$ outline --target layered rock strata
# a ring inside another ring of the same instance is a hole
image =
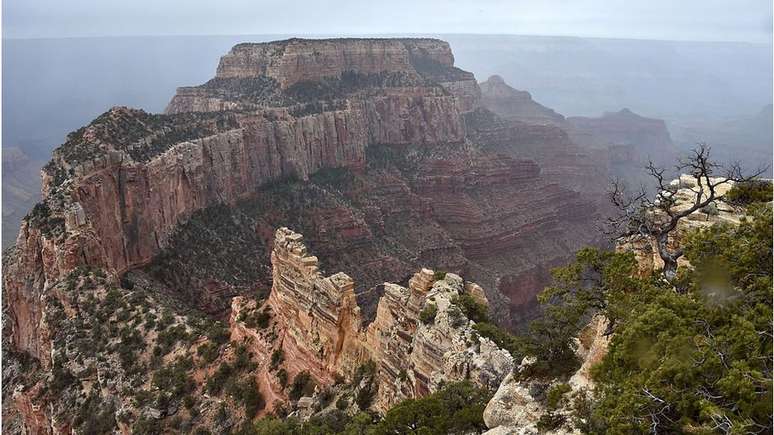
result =
[[[376,364],[375,382],[378,388],[373,405],[376,410],[385,411],[402,400],[423,396],[438,390],[444,383],[465,380],[493,390],[513,368],[513,359],[508,352],[498,348],[491,340],[479,336],[472,328],[473,324],[454,303],[465,291],[478,298],[482,298],[480,286],[463,281],[459,276],[449,273],[437,280],[432,270],[423,269],[411,278],[407,287],[386,282],[384,294],[379,301],[375,319],[366,326],[355,300],[353,280],[341,272],[326,277],[319,272],[317,257],[308,253],[301,235],[281,227],[276,233],[272,256],[273,280],[272,292],[263,309],[272,313],[274,342],[258,339],[250,341],[260,360],[268,360],[270,354],[279,350],[284,356],[283,368],[292,378],[303,371],[309,373],[322,385],[332,385],[336,377],[351,378],[359,366],[369,362]],[[232,316],[232,330],[242,331],[246,329],[237,320],[238,312],[245,309],[239,301]],[[263,395],[271,397],[286,397],[286,392],[274,385]],[[421,321],[420,313],[430,306],[434,307],[436,314],[428,321]],[[244,337],[247,333],[239,332],[237,336]]]
[[[482,96],[482,105],[505,119],[520,121],[529,124],[560,125],[564,122],[565,117],[551,109],[540,104],[534,100],[529,92],[514,89],[506,83],[503,78],[497,75],[493,75],[480,84]]]
[[[425,264],[452,270],[483,281],[496,316],[507,325],[511,310],[529,311],[534,295],[545,282],[547,268],[568,258],[572,251],[594,240],[589,224],[596,210],[577,193],[545,178],[537,163],[518,156],[523,136],[513,135],[498,140],[496,130],[488,133],[510,156],[494,153],[465,117],[480,111],[480,91],[472,74],[455,68],[448,44],[437,40],[354,40],[296,41],[238,45],[222,61],[216,78],[197,88],[182,88],[162,116],[117,106],[69,136],[43,171],[43,199],[24,220],[16,245],[4,264],[3,287],[8,316],[7,333],[11,346],[50,367],[51,334],[45,322],[46,294],[79,265],[103,269],[115,282],[128,273],[157,265],[160,258],[174,257],[176,242],[187,237],[193,244],[202,233],[186,234],[180,230],[198,213],[216,208],[231,213],[243,202],[273,198],[275,207],[228,217],[236,222],[258,221],[239,242],[228,241],[234,252],[253,252],[251,241],[265,232],[267,248],[279,216],[313,223],[310,238],[340,248],[340,262],[356,265],[351,272],[363,289],[356,294],[374,302],[380,291],[370,291],[385,280],[384,271],[397,271],[401,280]],[[204,301],[190,301],[194,307],[223,316],[229,297],[260,285],[259,279],[234,288],[227,276],[211,275],[193,283]],[[330,201],[323,207],[298,204],[281,189],[266,195],[268,187],[283,185],[296,179]],[[346,188],[331,182],[319,190],[311,177],[334,168],[354,173],[355,182]],[[166,281],[154,284],[171,294],[187,294],[190,290]],[[528,289],[520,285],[522,272],[537,276]],[[179,271],[182,277],[211,271]]]
[[[505,83],[501,77],[493,76],[480,84],[482,92],[482,106],[498,115],[504,122],[494,126],[494,130],[506,132],[493,135],[500,138],[516,134],[528,138],[521,141],[531,145],[522,154],[537,160],[548,174],[568,180],[571,186],[581,186],[582,190],[603,197],[609,178],[619,178],[634,186],[647,182],[643,168],[650,160],[662,167],[671,168],[677,157],[677,150],[671,139],[670,134],[663,120],[643,117],[625,109],[618,112],[605,113],[602,117],[565,117],[534,101],[528,92],[517,90]],[[493,129],[487,126],[484,131]]]

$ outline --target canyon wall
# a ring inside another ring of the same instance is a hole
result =
[[[377,387],[373,407],[383,412],[405,399],[420,397],[438,390],[446,383],[464,380],[489,388],[496,388],[513,367],[513,359],[507,351],[498,348],[491,340],[479,336],[472,328],[473,324],[457,305],[457,298],[466,292],[481,299],[481,288],[449,272],[441,278],[428,269],[423,269],[412,276],[407,287],[386,282],[384,295],[380,298],[375,319],[366,326],[355,300],[353,279],[341,272],[325,277],[318,270],[318,259],[307,251],[302,235],[281,227],[276,232],[272,254],[273,286],[265,308],[273,315],[274,341],[267,345],[266,340],[252,340],[254,352],[265,362],[273,352],[280,350],[285,357],[281,366],[291,378],[302,372],[310,373],[321,385],[332,386],[336,377],[351,379],[359,367],[372,361],[376,368],[374,378]],[[241,307],[237,304],[231,316],[233,330],[241,331],[246,329],[238,320]],[[431,319],[421,319],[420,313],[429,306],[435,307],[436,313]],[[285,397],[286,393],[275,385],[273,391],[264,391],[264,396]],[[264,366],[258,370],[270,370]]]
[[[125,108],[113,108],[82,129],[69,135],[67,142],[55,151],[53,160],[43,171],[44,202],[35,209],[41,213],[40,219],[26,219],[17,240],[18,255],[7,270],[4,287],[14,308],[10,311],[13,344],[46,361],[36,334],[41,321],[39,299],[44,290],[79,264],[100,266],[117,275],[147,262],[162,250],[176,225],[197,210],[219,203],[233,204],[237,200],[254,194],[259,185],[278,178],[296,177],[303,179],[323,167],[362,167],[368,144],[433,144],[464,141],[464,129],[457,106],[457,99],[435,83],[424,86],[390,89],[373,98],[353,98],[346,101],[342,110],[325,110],[294,116],[288,108],[267,107],[264,101],[254,101],[259,108],[249,113],[156,115]],[[422,43],[412,49],[411,58],[447,66],[452,62],[448,44],[438,41],[423,48]],[[403,58],[410,57],[406,44],[400,42]],[[360,61],[348,57],[344,70]],[[364,41],[365,46],[396,44]],[[366,63],[376,52],[361,60]]]
[[[199,212],[222,204],[233,211],[246,201],[277,200],[268,210],[288,210],[288,214],[251,210],[249,216],[262,222],[244,240],[284,224],[271,219],[311,220],[310,240],[328,243],[329,263],[345,266],[355,279],[357,302],[372,314],[386,279],[407,279],[415,269],[428,265],[458,272],[483,283],[497,320],[511,326],[512,311],[519,320],[533,309],[535,293],[548,281],[546,269],[563,261],[576,249],[597,241],[589,224],[596,214],[595,206],[567,186],[572,175],[554,177],[563,170],[554,155],[571,153],[571,145],[559,131],[508,126],[481,106],[480,90],[472,74],[455,68],[448,44],[435,40],[354,40],[298,41],[239,45],[223,58],[216,78],[201,86],[180,89],[163,116],[117,106],[69,136],[43,171],[43,200],[24,221],[13,255],[3,266],[11,345],[49,364],[43,298],[47,290],[81,264],[102,268],[115,279],[133,270],[156,266],[159,256],[177,255],[176,235],[185,233],[185,223]],[[268,192],[266,186],[285,185],[290,179],[308,183],[317,199],[300,208],[288,197]],[[315,183],[312,177],[326,169],[346,170],[355,177],[349,186]],[[222,290],[223,276],[211,276],[196,284],[209,300],[232,296],[234,291]],[[537,164],[528,150],[540,150],[542,142],[555,151],[538,153]],[[480,115],[489,118],[485,128],[470,119]],[[242,257],[255,249],[241,242]],[[179,277],[191,275],[191,270],[175,270]],[[224,300],[209,305],[215,308],[230,305]],[[541,169],[540,162],[555,162]]]
[[[345,72],[354,71],[362,73],[403,72],[414,72],[414,60],[428,64],[437,64],[444,67],[453,67],[454,59],[448,43],[433,39],[319,39],[313,40],[291,39],[289,40],[266,43],[248,43],[235,45],[230,52],[221,58],[217,71],[216,78],[233,78],[266,77],[276,80],[283,89],[298,82],[316,80],[322,77],[336,77]]]
[[[539,162],[547,174],[568,181],[567,187],[577,186],[601,199],[605,195],[609,179],[618,178],[635,187],[648,182],[644,169],[650,160],[660,167],[670,168],[677,161],[678,151],[663,120],[644,117],[625,109],[618,112],[609,112],[600,117],[565,117],[534,101],[529,93],[512,88],[497,75],[481,83],[482,97],[482,106],[498,115],[502,119],[499,123],[481,122],[485,117],[476,117],[478,127],[487,136],[491,136],[490,130],[496,131],[496,139],[511,136],[520,137],[522,143],[530,144],[522,153]]]

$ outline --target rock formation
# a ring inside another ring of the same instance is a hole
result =
[[[680,220],[669,238],[670,248],[679,246],[682,240],[690,231],[700,228],[705,228],[720,223],[738,225],[744,217],[745,212],[743,208],[732,205],[720,198],[705,208],[697,211]],[[615,248],[620,251],[633,251],[636,257],[640,273],[645,276],[650,275],[656,270],[663,269],[664,263],[659,254],[657,245],[655,240],[634,236],[618,240]],[[670,188],[674,189],[674,211],[687,210],[694,203],[699,187],[694,176],[687,174],[683,174],[670,182]],[[734,181],[728,181],[718,185],[716,191],[719,197],[725,195],[734,185]],[[684,256],[678,259],[679,266],[689,266],[688,261]],[[703,196],[709,194],[707,186],[701,186]],[[723,180],[722,178],[709,177],[711,182],[716,183]]]
[[[529,124],[550,124],[561,125],[565,119],[562,115],[549,108],[544,106],[533,100],[530,93],[512,88],[499,75],[493,75],[480,84],[482,97],[482,105],[505,119],[520,121]]]
[[[407,287],[386,282],[384,294],[380,299],[374,321],[366,325],[356,304],[352,279],[340,272],[325,278],[318,270],[318,258],[308,253],[302,235],[281,227],[276,233],[272,255],[273,287],[263,311],[272,313],[272,339],[266,340],[248,330],[239,319],[241,311],[258,309],[237,300],[231,316],[233,329],[239,338],[249,335],[256,335],[249,343],[260,361],[267,361],[275,351],[285,356],[281,366],[291,378],[303,372],[309,373],[321,385],[331,386],[337,377],[350,380],[359,367],[371,361],[376,365],[375,381],[378,386],[373,407],[383,412],[403,400],[423,396],[438,390],[444,383],[466,380],[493,390],[513,368],[513,359],[507,351],[498,348],[491,340],[479,336],[456,303],[456,298],[467,292],[480,297],[480,288],[449,272],[439,280],[431,270],[423,269],[412,277]],[[422,321],[420,313],[429,306],[434,307],[436,313],[430,321]],[[273,391],[265,391],[265,396],[287,399],[287,393],[275,386]],[[264,366],[259,366],[258,371],[270,369]]]
[[[361,329],[362,321],[355,297],[353,279],[341,272],[325,278],[319,271],[317,257],[308,254],[301,235],[281,227],[275,234],[275,246],[271,254],[273,283],[268,305],[280,326],[281,347],[288,362],[288,373],[292,375],[305,370],[324,383],[333,383],[333,373],[353,373],[357,367],[369,359],[362,345]]]
[[[648,180],[638,176],[644,173],[643,168],[651,161],[658,166],[670,169],[678,159],[678,151],[663,120],[643,117],[634,113],[628,109],[623,109],[618,112],[609,112],[600,117],[593,118],[585,117],[568,117],[565,123],[566,129],[573,142],[586,149],[594,150],[601,156],[607,155],[605,161],[611,175],[622,179],[635,187]]]
[[[579,147],[568,135],[564,116],[534,101],[529,93],[511,88],[500,76],[493,76],[481,83],[482,95],[482,106],[498,116],[480,112],[468,116],[472,134],[484,143],[490,143],[498,152],[532,158],[541,165],[543,174],[568,188],[588,194],[585,201],[598,201],[604,191],[608,179],[606,166],[597,152]]]
[[[515,371],[504,380],[484,411],[484,421],[491,430],[485,433],[490,435],[511,434],[536,434],[541,433],[538,423],[549,414],[557,415],[566,418],[571,416],[571,405],[566,399],[563,405],[551,409],[546,400],[546,391],[551,388],[564,387],[562,395],[567,398],[593,391],[596,386],[591,374],[593,367],[601,362],[607,354],[612,335],[607,335],[608,322],[602,315],[596,315],[575,340],[576,354],[581,364],[577,371],[567,378],[558,379],[521,376],[536,360],[526,357]],[[698,211],[681,220],[670,237],[670,242],[679,245],[685,234],[698,228],[705,228],[719,223],[735,225],[743,218],[744,210],[719,200],[711,208],[712,212]],[[646,276],[663,267],[663,262],[655,251],[655,241],[622,239],[617,242],[616,249],[623,251],[633,251],[639,267],[639,273]],[[683,175],[669,183],[675,190],[675,210],[685,209],[694,203],[699,188],[693,176]],[[549,433],[561,434],[581,433],[570,426],[566,420]],[[718,185],[717,191],[721,196],[732,188],[733,181]],[[680,266],[691,267],[686,259],[681,258]],[[704,195],[708,194],[707,187],[703,185]],[[712,182],[720,181],[713,177]]]
[[[542,170],[550,155],[572,155],[571,145],[556,127],[513,126],[481,107],[480,90],[472,74],[455,68],[448,43],[427,39],[292,40],[261,44],[240,44],[222,59],[216,77],[202,86],[179,89],[163,115],[116,106],[70,135],[43,170],[42,199],[24,219],[15,245],[3,261],[4,338],[16,355],[30,355],[42,377],[64,376],[66,388],[28,406],[21,395],[18,408],[31,428],[42,408],[52,432],[69,430],[74,422],[67,419],[64,392],[79,397],[70,404],[88,409],[92,368],[85,370],[52,320],[65,316],[65,323],[80,334],[109,318],[111,341],[104,349],[81,349],[82,359],[104,363],[94,352],[109,354],[107,372],[123,373],[99,392],[130,418],[162,419],[179,406],[182,395],[157,397],[158,405],[132,400],[123,390],[156,388],[150,372],[138,373],[136,362],[192,375],[195,392],[220,389],[206,385],[209,376],[233,376],[232,383],[253,381],[268,394],[275,391],[278,380],[245,369],[251,365],[263,366],[272,357],[259,349],[284,349],[287,375],[306,370],[323,385],[370,359],[377,363],[381,389],[375,405],[384,410],[400,399],[432,392],[442,380],[469,378],[491,386],[510,364],[506,354],[475,337],[466,321],[458,321],[452,299],[466,287],[453,273],[429,286],[426,274],[411,275],[423,266],[455,272],[481,284],[497,321],[513,326],[533,314],[534,296],[548,280],[548,269],[567,260],[578,247],[599,242],[592,226],[598,210],[584,195],[567,187],[580,170],[561,179],[562,159]],[[259,333],[236,327],[230,332],[237,344],[226,344],[202,331],[201,324],[232,316],[233,325],[250,298],[230,299],[263,290],[270,284],[273,290],[266,307],[272,311],[271,327]],[[171,311],[161,330],[148,326],[137,336],[130,331],[151,315],[132,305],[137,292]],[[130,308],[84,320],[82,308],[121,297]],[[272,231],[289,224],[305,232],[312,247],[325,256],[321,264],[306,254],[293,234]],[[416,320],[428,298],[434,298],[438,313],[432,326]],[[158,343],[161,350],[126,354],[117,343]],[[209,423],[223,402],[213,395],[200,404]],[[100,284],[79,297],[60,289],[88,286],[99,277]],[[395,349],[412,348],[403,360],[390,361]],[[326,275],[325,269],[333,266],[352,275]],[[548,141],[552,153],[529,154]],[[196,354],[194,367],[177,356]],[[24,381],[25,388],[43,385],[37,378]],[[257,343],[247,355],[242,339]],[[408,286],[384,285],[385,281],[409,282]],[[218,421],[219,432],[229,420]]]
[[[557,409],[550,409],[546,401],[546,392],[550,389],[559,386],[566,386],[563,395],[567,397],[595,389],[590,373],[591,368],[602,360],[607,353],[610,337],[603,335],[608,324],[602,317],[595,317],[581,333],[576,341],[576,353],[582,362],[581,366],[570,378],[566,385],[557,379],[524,379],[520,374],[536,361],[526,357],[516,370],[505,378],[486,407],[483,415],[485,423],[491,429],[485,433],[489,435],[504,435],[508,434],[533,435],[548,433],[559,435],[581,433],[567,424],[560,424],[558,428],[546,432],[541,431],[538,424],[544,416],[550,413],[567,417],[571,416],[571,404],[566,404]]]
[[[490,110],[509,123],[508,127],[499,127],[521,136],[534,137],[519,142],[534,145],[521,150],[522,154],[538,161],[547,173],[563,178],[569,182],[568,186],[581,186],[583,190],[602,197],[608,178],[620,178],[635,186],[639,186],[645,179],[639,176],[649,160],[663,167],[671,167],[677,158],[677,149],[663,120],[643,117],[625,108],[618,112],[605,113],[602,117],[565,117],[534,101],[529,93],[512,88],[497,75],[480,84],[482,92],[482,106]],[[500,132],[499,137],[508,137]]]

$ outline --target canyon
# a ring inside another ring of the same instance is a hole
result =
[[[480,87],[472,73],[456,68],[449,44],[436,39],[292,39],[284,41],[236,45],[221,60],[214,78],[201,86],[179,88],[162,115],[116,106],[69,136],[43,170],[42,199],[24,219],[16,243],[3,257],[4,342],[13,361],[3,378],[12,380],[3,395],[17,405],[7,428],[11,431],[64,433],[91,421],[90,406],[102,399],[120,411],[115,424],[123,433],[176,414],[192,424],[221,430],[253,416],[239,410],[230,418],[219,418],[225,406],[234,407],[244,381],[270,399],[260,412],[276,411],[282,403],[294,402],[281,379],[311,377],[319,388],[356,396],[371,383],[379,386],[369,407],[382,412],[404,399],[426,395],[448,381],[466,379],[493,389],[514,367],[511,355],[477,334],[454,301],[466,294],[486,303],[495,322],[515,330],[537,315],[535,295],[549,282],[551,268],[565,263],[581,246],[606,244],[594,225],[605,211],[600,198],[610,171],[606,151],[574,142],[566,119],[495,79]],[[155,368],[191,377],[169,386]],[[218,398],[219,387],[206,380],[225,377],[232,398]],[[430,302],[438,312],[430,324],[419,319]],[[370,362],[376,365],[369,376],[358,376]],[[194,395],[193,405],[180,405]]]

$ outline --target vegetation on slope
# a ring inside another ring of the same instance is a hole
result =
[[[736,183],[723,198],[728,202],[737,205],[747,205],[758,202],[772,202],[773,190],[772,182],[764,180],[751,180],[751,181]]]
[[[694,268],[681,268],[676,282],[637,277],[634,256],[626,253],[606,253],[588,249],[580,252],[575,263],[557,271],[557,285],[545,291],[541,296],[549,309],[545,323],[567,333],[546,342],[543,354],[548,364],[562,363],[571,346],[570,341],[591,313],[602,313],[610,320],[612,336],[608,354],[594,372],[597,387],[595,393],[577,399],[577,418],[581,429],[589,433],[770,433],[772,429],[772,307],[772,210],[770,206],[755,206],[749,210],[750,217],[737,226],[718,225],[692,233],[685,244],[686,256]]]
[[[74,166],[99,157],[104,157],[109,147],[119,150],[124,149],[128,151],[132,158],[138,161],[146,161],[168,149],[175,144],[208,136],[239,127],[236,117],[229,113],[186,113],[173,115],[151,114],[142,110],[116,107],[100,115],[88,125],[68,134],[66,142],[55,150],[69,165]],[[52,160],[43,168],[49,175],[54,176],[59,168],[56,160]]]
[[[462,382],[449,385],[435,393],[419,399],[412,399],[404,401],[389,410],[382,419],[365,411],[351,417],[338,410],[314,417],[305,423],[293,418],[283,420],[273,417],[262,419],[255,424],[243,426],[239,434],[251,435],[314,434],[345,434],[360,435],[403,434],[414,433],[443,435],[458,433],[481,433],[486,430],[482,417],[484,409],[492,394],[467,382]]]

